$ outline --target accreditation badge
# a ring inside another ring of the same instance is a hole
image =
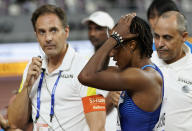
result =
[[[37,123],[36,126],[36,131],[53,131],[53,130],[49,128],[48,124],[43,124]]]

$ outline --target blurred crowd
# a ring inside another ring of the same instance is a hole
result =
[[[86,33],[85,28],[79,21],[86,15],[90,14],[95,11],[100,10],[110,12],[116,22],[121,15],[130,12],[136,12],[140,16],[146,20],[146,13],[147,9],[152,1],[153,0],[0,0],[0,14],[1,18],[0,23],[0,43],[28,42],[32,42],[37,41],[33,35],[31,24],[29,21],[29,17],[36,8],[44,4],[51,4],[59,6],[66,11],[68,16],[74,16],[69,18],[69,22],[70,30],[74,33],[71,33],[69,40],[86,40]],[[192,5],[192,0],[172,0],[177,4],[178,8],[183,11],[189,21],[191,21],[191,16],[192,8],[189,6]],[[192,24],[189,22],[189,34],[192,35]]]
[[[46,3],[59,5],[70,13],[75,13],[79,12],[84,13],[90,13],[96,10],[104,10],[107,8],[127,8],[135,10],[146,10],[148,6],[151,2],[153,0],[96,0],[98,1],[90,0],[0,0],[0,15],[14,15],[12,16],[18,15],[31,13],[39,6]],[[174,0],[184,11],[188,11],[190,12],[192,11],[192,7],[191,9],[190,6],[192,3],[192,1],[190,0]]]

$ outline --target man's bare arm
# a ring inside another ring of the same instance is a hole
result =
[[[105,131],[105,127],[106,115],[106,111],[96,111],[94,112],[90,112],[85,114],[85,117],[87,122],[90,129],[90,131]]]
[[[28,93],[26,88],[24,88],[21,93],[17,94],[16,98],[15,99],[12,104],[9,105],[8,110],[8,118],[9,124],[11,128],[17,128],[24,129],[26,124],[28,123],[29,117],[31,114],[31,103],[29,98]]]
[[[32,60],[31,64],[29,66],[26,79],[24,83],[23,88],[21,92],[17,94],[15,100],[9,105],[8,110],[8,118],[9,124],[11,128],[17,128],[24,129],[28,122],[29,118],[31,114],[31,102],[29,96],[32,87],[34,83],[37,79],[39,76],[41,72],[42,61],[41,58],[37,57],[33,57]]]

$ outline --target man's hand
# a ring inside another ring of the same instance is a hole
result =
[[[29,67],[26,80],[25,79],[25,84],[24,85],[28,87],[31,87],[37,79],[39,76],[41,72],[42,61],[40,57],[33,57],[32,60],[31,65],[30,63]]]
[[[19,129],[14,129],[10,128],[10,127],[7,120],[5,119],[4,118],[0,113],[0,126],[6,131],[23,131]]]
[[[0,126],[4,129],[6,129],[8,126],[9,128],[9,126],[6,119],[4,119],[4,118],[0,113]]]
[[[106,100],[106,106],[107,114],[109,114],[112,110],[113,108],[118,106],[118,102],[120,97],[121,91],[110,91],[107,96],[105,100]]]
[[[113,106],[117,107],[118,105],[119,100],[121,92],[122,91],[110,91],[107,97],[108,97],[113,105]]]

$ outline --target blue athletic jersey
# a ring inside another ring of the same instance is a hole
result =
[[[185,40],[185,44],[190,48],[191,54],[192,52],[192,44],[190,42],[186,41]],[[156,50],[154,42],[153,43],[153,51],[155,51]]]
[[[120,118],[121,130],[124,131],[152,131],[152,129],[156,126],[154,125],[158,122],[160,113],[161,105],[160,105],[158,109],[157,109],[153,112],[148,112],[144,111],[137,106],[132,99],[128,94],[127,91],[123,91],[120,99],[123,99],[123,103],[120,103],[119,108]],[[159,68],[155,65],[146,65],[140,69],[143,69],[147,67],[150,67],[155,69],[155,70],[159,72],[163,80],[163,76]],[[162,98],[163,100],[164,90],[164,79],[163,81]]]

